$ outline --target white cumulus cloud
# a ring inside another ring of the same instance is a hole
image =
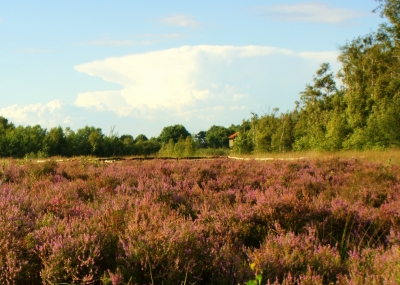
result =
[[[54,100],[46,104],[34,104],[22,106],[17,104],[0,109],[0,115],[7,118],[11,121],[20,124],[27,124],[32,125],[37,124],[50,126],[54,126],[58,125],[60,120],[63,120],[63,111],[67,103],[59,100]]]
[[[91,76],[97,76],[108,82],[120,85],[119,89],[78,93],[75,103],[77,107],[103,112],[112,112],[121,117],[132,117],[150,120],[173,118],[180,118],[203,120],[207,118],[221,118],[227,115],[232,106],[248,106],[247,110],[240,108],[243,112],[260,107],[260,102],[266,102],[275,106],[280,106],[296,100],[298,94],[322,62],[330,62],[334,71],[338,70],[336,60],[337,52],[295,52],[290,50],[264,46],[222,46],[201,45],[197,46],[185,46],[163,50],[104,59],[78,65],[73,68],[78,71]],[[297,86],[295,92],[288,93],[288,85]],[[224,110],[217,110],[214,106],[224,106]]]
[[[266,6],[261,6],[256,9],[258,13],[266,17],[271,17],[278,20],[300,22],[315,22],[335,24],[341,24],[346,23],[350,20],[358,17],[362,17],[367,15],[366,13],[348,9],[334,7],[327,3],[319,2],[303,2],[305,3],[282,4]]]
[[[75,66],[77,71],[93,76],[98,76],[106,81],[116,83],[123,87],[118,91],[113,90],[97,92],[87,92],[79,94],[75,105],[86,108],[91,107],[100,111],[111,110],[122,116],[152,116],[161,112],[178,113],[187,111],[187,108],[194,108],[197,104],[219,100],[238,100],[245,97],[247,93],[236,86],[229,83],[242,72],[234,62],[251,58],[266,57],[274,55],[293,55],[294,53],[288,50],[262,46],[246,46],[242,47],[230,46],[214,46],[203,45],[199,46],[186,46],[165,50],[105,59]]]

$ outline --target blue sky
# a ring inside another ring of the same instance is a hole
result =
[[[118,0],[52,1],[2,0],[0,4],[0,115],[19,125],[39,124],[48,129],[55,126],[70,127],[75,130],[86,125],[100,127],[106,135],[112,126],[120,134],[158,136],[163,127],[181,123],[193,134],[215,125],[239,124],[253,112],[262,115],[277,107],[281,111],[292,110],[295,102],[322,62],[330,62],[334,73],[341,68],[336,60],[339,46],[354,38],[374,31],[383,20],[376,14],[370,12],[379,4],[373,0],[297,1],[292,0],[200,1],[138,1]]]

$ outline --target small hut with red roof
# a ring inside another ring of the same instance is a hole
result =
[[[231,135],[228,137],[229,141],[229,147],[231,148],[233,147],[235,138],[238,136],[239,132],[235,132],[235,133]]]

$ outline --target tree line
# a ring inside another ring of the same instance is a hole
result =
[[[338,60],[342,66],[336,77],[343,83],[338,86],[328,63],[322,63],[314,76],[311,84],[307,84],[293,110],[279,113],[277,108],[262,115],[252,113],[250,118],[243,120],[240,125],[232,125],[227,128],[222,126],[213,126],[196,134],[191,134],[181,125],[168,126],[163,129],[158,137],[148,138],[142,134],[135,138],[130,135],[118,136],[112,129],[108,135],[104,134],[101,129],[87,126],[75,132],[69,128],[54,127],[47,131],[39,125],[23,127],[17,126],[0,116],[0,156],[4,157],[11,156],[15,157],[34,156],[42,157],[59,155],[64,156],[91,155],[97,156],[148,155],[158,153],[164,155],[178,156],[191,155],[202,150],[228,149],[228,135],[238,132],[233,149],[237,153],[304,151],[313,150],[320,151],[357,150],[378,148],[382,149],[400,146],[400,52],[399,44],[400,34],[400,4],[398,0],[375,0],[380,4],[374,12],[378,12],[387,21],[380,25],[376,32],[355,38],[341,46]]]
[[[158,137],[147,138],[143,133],[134,138],[132,135],[126,134],[120,136],[111,129],[108,135],[104,134],[100,128],[86,126],[75,131],[68,127],[64,129],[60,126],[52,128],[49,130],[43,128],[39,125],[31,126],[16,126],[5,118],[0,116],[0,157],[35,158],[40,158],[52,156],[63,156],[67,157],[78,156],[85,156],[89,155],[101,157],[141,155],[147,156],[157,154],[172,156],[189,156],[193,155],[201,149],[212,149],[227,148],[229,133],[237,131],[237,126],[232,125],[229,129],[221,126],[212,126],[208,131],[202,131],[195,135],[190,134],[184,126],[178,124],[172,126],[164,127]]]
[[[300,98],[294,110],[278,114],[277,109],[261,116],[255,114],[246,122],[251,126],[250,130],[241,133],[236,142],[236,151],[246,153],[254,151],[263,152],[304,151],[310,150],[325,151],[376,149],[383,149],[400,146],[400,51],[399,47],[400,31],[400,2],[396,0],[376,0],[380,4],[374,12],[378,12],[387,21],[380,25],[377,31],[354,39],[341,46],[338,60],[342,66],[336,77],[342,82],[342,86],[337,85],[333,74],[328,63],[323,63],[314,75],[312,83],[307,85],[304,91],[300,92]]]

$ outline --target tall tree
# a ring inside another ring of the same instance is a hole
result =
[[[149,140],[144,134],[140,134],[135,138],[135,142],[144,142]]]
[[[382,24],[381,27],[391,34],[391,36],[396,44],[397,44],[400,38],[400,2],[397,0],[375,0],[381,4],[374,10],[375,12],[380,11],[381,17],[386,17],[388,20],[390,24]]]
[[[176,143],[177,143],[182,136],[184,139],[188,136],[190,136],[190,134],[183,125],[176,124],[178,125],[168,126],[163,128],[158,138],[159,141],[163,143],[168,143],[171,138],[175,144]]]
[[[206,140],[208,144],[209,147],[216,148],[225,148],[229,147],[229,141],[228,136],[231,135],[230,131],[226,128],[222,126],[218,126],[214,125],[207,130],[206,135]]]
[[[148,140],[146,141],[138,141],[135,145],[135,152],[134,154],[138,155],[142,155],[146,156],[150,155],[155,154],[160,150],[161,146],[161,145],[158,141],[154,140]]]
[[[49,132],[46,135],[43,143],[46,150],[49,156],[64,155],[66,155],[65,151],[66,151],[67,142],[63,129],[59,126],[60,127],[51,128]]]
[[[195,134],[195,143],[198,148],[206,148],[208,146],[206,138],[206,131],[200,131],[199,133]]]
[[[10,155],[11,153],[9,149],[10,148],[10,144],[9,142],[7,133],[11,132],[15,127],[13,124],[8,121],[9,120],[1,116],[0,117],[0,156],[2,156],[2,157]]]
[[[272,140],[272,138],[277,131],[277,130],[279,123],[279,118],[276,117],[275,114],[267,114],[259,118],[258,125],[256,143],[256,151],[261,152],[269,152],[273,151]]]
[[[118,139],[122,142],[123,152],[124,155],[130,155],[134,154],[135,141],[132,135],[123,135]]]
[[[78,129],[76,133],[70,133],[72,134],[74,149],[74,155],[102,155],[103,139],[103,135],[101,129],[93,127],[85,126],[84,128]]]
[[[380,4],[376,11],[380,11],[382,17],[386,17],[388,22],[381,25],[377,32],[357,38],[341,47],[341,54],[339,58],[343,66],[341,74],[345,89],[345,99],[348,106],[346,112],[349,124],[353,130],[344,143],[345,148],[358,148],[385,147],[396,144],[397,136],[389,130],[397,125],[393,119],[396,113],[400,113],[400,107],[397,100],[400,95],[400,52],[399,48],[400,28],[400,2],[396,0],[377,0]],[[382,130],[388,130],[383,135]]]
[[[308,84],[303,92],[301,92],[301,101],[296,119],[296,124],[294,131],[295,141],[293,147],[296,150],[331,150],[332,145],[329,142],[328,125],[334,113],[343,111],[341,110],[337,110],[338,107],[343,106],[343,97],[341,91],[337,89],[333,74],[328,63],[323,63],[317,71],[315,76],[313,78],[313,85]]]

